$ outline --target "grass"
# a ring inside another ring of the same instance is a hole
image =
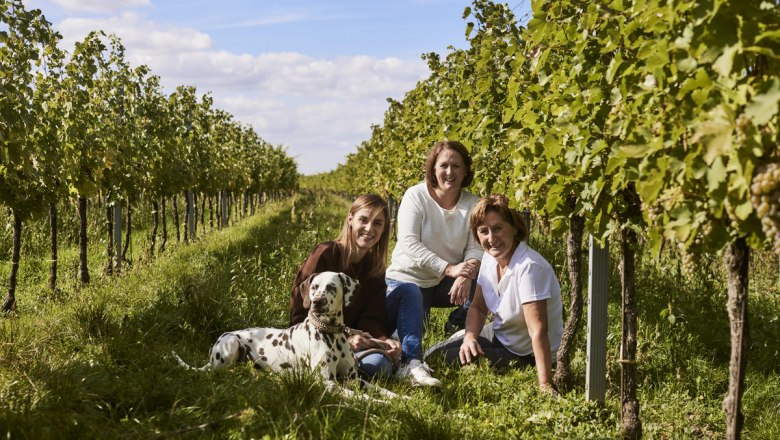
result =
[[[139,262],[118,277],[96,276],[88,288],[65,282],[60,295],[45,295],[46,264],[22,264],[18,315],[0,318],[0,434],[10,438],[384,438],[616,438],[619,434],[619,287],[610,291],[607,405],[584,403],[585,335],[581,328],[573,360],[573,371],[580,379],[574,391],[556,400],[536,392],[536,372],[530,368],[497,375],[482,364],[456,369],[431,361],[435,374],[446,384],[442,390],[415,389],[393,380],[382,385],[410,399],[381,404],[345,399],[327,392],[310,372],[276,375],[244,365],[216,373],[182,370],[169,355],[172,349],[193,365],[204,364],[210,344],[225,330],[256,326],[286,326],[289,318],[289,296],[294,273],[316,243],[336,237],[348,202],[335,196],[303,194],[286,201],[264,205],[257,214],[229,229],[214,232],[189,245],[175,246],[154,261]],[[668,254],[659,262],[644,261],[638,266],[640,402],[645,438],[723,438],[725,421],[720,405],[728,384],[729,340],[722,272],[716,258],[694,278],[677,273],[675,256]],[[751,347],[744,399],[745,439],[780,438],[780,379],[777,374],[780,294],[777,289],[777,259],[760,253],[751,270]],[[568,287],[562,238],[531,243],[554,264],[565,291]],[[440,340],[448,310],[433,310],[425,345]],[[611,286],[619,286],[616,263],[612,265]]]

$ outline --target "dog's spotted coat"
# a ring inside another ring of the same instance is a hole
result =
[[[309,314],[304,321],[287,329],[265,328],[251,328],[228,332],[221,335],[210,350],[209,363],[198,369],[202,370],[223,368],[238,362],[251,361],[259,368],[267,368],[279,372],[295,368],[308,368],[320,372],[329,388],[335,386],[337,381],[357,378],[355,360],[344,331],[343,307],[347,306],[359,285],[357,281],[342,273],[323,272],[309,277],[301,287],[304,307],[309,308]],[[174,356],[179,364],[187,368],[195,368],[188,365],[174,352]],[[381,393],[389,397],[396,397],[392,392],[380,389]]]

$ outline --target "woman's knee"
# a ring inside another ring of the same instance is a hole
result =
[[[399,300],[403,303],[422,304],[423,299],[422,292],[420,287],[413,283],[399,283],[393,290],[391,294],[399,298]]]
[[[358,367],[361,372],[369,378],[378,377],[388,377],[392,376],[394,367],[392,361],[385,355],[378,353],[372,353],[360,359]]]

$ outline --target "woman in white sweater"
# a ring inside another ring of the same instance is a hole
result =
[[[466,149],[460,142],[443,141],[435,144],[426,161],[426,181],[408,189],[402,198],[398,213],[398,239],[392,255],[391,264],[386,273],[387,293],[388,331],[398,330],[405,366],[399,370],[399,375],[411,377],[413,383],[420,385],[439,386],[439,381],[429,375],[430,370],[422,361],[422,345],[423,323],[427,319],[431,307],[457,307],[450,315],[445,327],[450,332],[464,327],[468,305],[473,294],[482,254],[479,244],[469,232],[470,214],[479,197],[464,190],[473,180],[472,161]]]

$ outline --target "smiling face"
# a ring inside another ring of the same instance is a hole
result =
[[[495,258],[501,263],[507,265],[516,246],[515,237],[517,233],[517,229],[504,219],[498,212],[492,210],[485,213],[484,221],[476,227],[476,235],[484,251]]]
[[[445,191],[451,191],[460,190],[467,172],[465,162],[463,158],[458,152],[451,149],[444,149],[437,157],[434,167],[434,172],[436,180],[438,184],[438,189]]]
[[[379,242],[385,227],[386,220],[382,210],[372,210],[369,208],[363,208],[350,214],[348,220],[351,230],[353,242],[360,252],[364,254]]]

